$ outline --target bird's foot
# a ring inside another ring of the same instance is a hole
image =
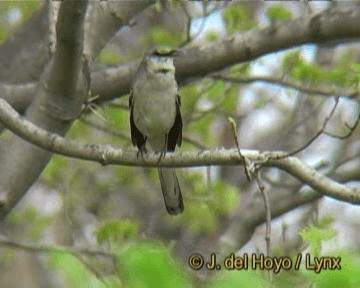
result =
[[[139,158],[140,155],[142,157],[140,158],[144,158],[144,154],[147,154],[147,150],[145,146],[142,147],[142,148],[138,150],[137,154],[137,158]]]
[[[166,149],[165,149],[160,152],[160,156],[157,162],[157,164],[159,164],[161,160],[161,159],[165,158],[167,150],[166,152]]]

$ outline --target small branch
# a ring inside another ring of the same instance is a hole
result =
[[[247,165],[246,159],[242,154],[240,150],[240,148],[238,140],[237,130],[235,121],[230,117],[227,119],[231,126],[234,139],[238,153],[240,157],[243,161],[243,163],[245,174],[249,182],[251,182],[251,176],[248,170]]]
[[[207,147],[202,143],[200,141],[193,138],[189,136],[185,135],[182,136],[184,137],[182,137],[184,141],[202,150],[205,150],[209,148]]]
[[[243,160],[239,155],[237,149],[228,149],[208,150],[197,152],[167,153],[159,164],[157,153],[150,153],[141,159],[137,159],[137,153],[132,151],[128,151],[121,149],[116,149],[110,146],[83,144],[77,141],[65,139],[53,133],[48,132],[36,126],[23,118],[14,110],[4,100],[0,99],[0,119],[5,125],[9,129],[24,139],[40,147],[65,156],[98,162],[104,165],[111,164],[130,166],[155,167],[187,167],[221,165],[236,165],[243,164]],[[243,150],[242,153],[245,157],[259,166],[276,167],[286,171],[293,176],[322,194],[347,202],[352,203],[360,204],[360,187],[349,187],[340,184],[312,169],[295,157],[283,157],[288,154],[281,152],[261,152],[249,150]]]
[[[77,258],[96,278],[107,287],[107,285],[103,278],[98,271],[83,259],[80,255],[92,256],[90,257],[95,257],[102,256],[100,257],[110,258],[113,262],[117,258],[116,254],[108,252],[97,250],[91,250],[83,248],[84,249],[76,249],[68,247],[62,247],[39,245],[33,245],[25,244],[13,241],[6,239],[0,239],[0,246],[12,249],[22,250],[26,252],[33,253],[60,253],[69,254]]]
[[[267,54],[310,43],[315,44],[333,41],[341,41],[345,43],[351,39],[357,39],[360,35],[359,27],[360,23],[360,9],[354,5],[354,9],[341,9],[335,7],[317,14],[305,15],[295,19],[273,24],[267,27],[236,33],[230,37],[225,37],[211,43],[206,43],[202,45],[181,50],[181,55],[175,59],[176,76],[179,86],[209,74],[226,68],[236,64],[247,62]],[[102,103],[129,93],[132,81],[141,60],[136,60],[128,63],[122,63],[116,67],[108,67],[92,73],[91,90],[94,95],[100,94],[99,102]],[[24,101],[21,105],[21,110],[26,110],[28,102]],[[351,91],[345,96],[355,98]],[[329,92],[334,96],[332,91],[324,91],[327,97]],[[97,40],[97,36],[88,38]],[[8,103],[12,101],[11,96]],[[97,23],[95,20],[90,23]]]
[[[256,182],[260,192],[263,198],[266,212],[266,231],[265,235],[266,247],[266,252],[267,256],[271,257],[271,210],[269,198],[265,189],[265,187],[260,177],[259,172],[255,175]]]
[[[332,117],[338,105],[339,101],[339,97],[338,96],[335,100],[335,103],[333,107],[328,116],[324,119],[321,129],[311,138],[303,145],[299,148],[280,157],[278,158],[280,159],[285,158],[291,156],[293,156],[298,153],[304,150],[310,146],[320,135],[325,134],[325,130],[328,123]]]
[[[92,250],[84,248],[77,249],[69,247],[52,246],[44,245],[33,245],[25,244],[10,240],[6,239],[0,239],[0,246],[15,249],[19,249],[27,252],[36,253],[62,253],[74,255],[80,254],[95,257],[99,256],[107,258],[111,258],[112,260],[118,256],[114,253],[97,250]]]
[[[349,125],[349,124],[345,122],[345,125],[348,130],[344,135],[337,135],[324,131],[324,134],[330,137],[339,139],[343,140],[349,138],[353,133],[358,125],[360,121],[360,116],[359,114],[354,124],[353,125]]]
[[[343,97],[352,99],[356,99],[359,94],[358,90],[347,90],[339,92],[334,89],[329,89],[324,87],[318,88],[320,87],[307,87],[302,84],[298,84],[293,82],[273,77],[267,76],[259,76],[243,77],[245,78],[238,77],[228,76],[221,74],[215,73],[208,75],[208,79],[209,78],[216,80],[221,80],[227,82],[242,84],[247,84],[255,82],[263,82],[271,84],[279,85],[284,87],[294,89],[303,93],[330,97],[334,96],[339,97]]]
[[[128,134],[123,133],[121,130],[111,127],[106,126],[94,121],[87,117],[81,117],[79,120],[87,125],[99,130],[105,133],[107,133],[113,136],[121,138],[128,141],[130,144],[130,139]],[[198,148],[204,150],[208,148],[205,146],[199,141],[189,136],[183,135],[183,140],[188,143]]]
[[[87,269],[89,271],[106,287],[110,287],[105,281],[103,278],[104,278],[99,271],[84,259],[78,254],[73,254],[73,256],[77,258]]]
[[[99,130],[105,133],[107,133],[113,136],[115,136],[128,141],[130,142],[130,140],[129,136],[118,129],[117,129],[100,124],[97,122],[92,120],[88,117],[81,117],[79,120],[85,124],[89,126]]]
[[[261,179],[259,170],[257,171],[255,175],[256,182],[259,189],[263,198],[266,212],[266,218],[265,222],[266,226],[265,238],[266,244],[266,256],[271,257],[272,254],[271,249],[271,210],[269,198],[265,189],[265,187]],[[273,280],[273,275],[271,270],[268,271],[269,275],[269,279],[270,287],[271,287]]]

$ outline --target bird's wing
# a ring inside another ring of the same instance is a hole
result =
[[[176,146],[176,144],[180,147],[182,143],[182,121],[180,108],[181,106],[181,100],[180,95],[177,95],[176,102],[176,117],[173,125],[168,134],[167,149],[169,151],[174,151]]]
[[[134,100],[135,100],[131,91],[129,98],[130,119],[130,124],[131,136],[132,144],[137,146],[139,150],[142,150],[144,148],[145,144],[145,138],[143,134],[139,131],[134,122],[133,116],[133,112]]]

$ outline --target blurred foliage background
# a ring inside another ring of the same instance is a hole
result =
[[[184,195],[185,213],[174,218],[166,214],[155,169],[106,166],[55,155],[40,178],[27,195],[1,226],[1,233],[22,243],[55,248],[51,251],[31,253],[20,249],[1,247],[0,262],[0,287],[267,287],[267,271],[218,271],[210,273],[191,270],[187,262],[190,255],[214,244],[238,212],[253,207],[245,203],[262,200],[254,184],[247,182],[242,167],[220,167],[179,169],[178,174]],[[181,87],[184,141],[181,151],[191,151],[219,147],[235,147],[227,117],[233,117],[238,127],[240,147],[248,149],[292,151],[304,143],[318,130],[333,104],[331,98],[303,93],[277,85],[258,83],[241,84],[207,78],[203,78]],[[128,27],[118,33],[102,52],[94,65],[94,70],[117,65],[141,57],[145,48],[151,45],[194,46],[212,42],[223,37],[295,18],[308,9],[301,3],[266,3],[262,1],[234,2],[230,4],[224,2],[155,4],[139,18],[136,27]],[[273,221],[273,254],[294,257],[299,253],[308,252],[313,256],[330,255],[342,257],[341,271],[323,271],[319,274],[304,269],[283,271],[274,276],[274,287],[360,287],[359,209],[336,201],[320,199],[301,207],[290,208]],[[333,87],[335,91],[359,85],[360,75],[360,45],[338,45],[326,46],[309,45],[267,55],[249,63],[241,63],[227,69],[227,75],[234,77],[252,77],[260,74],[315,87]],[[88,143],[105,144],[132,150],[129,127],[128,96],[117,99],[100,107],[94,107],[74,123],[67,137]],[[323,168],[329,176],[350,158],[359,157],[359,128],[352,137],[342,141],[323,137],[298,156],[310,165]],[[4,42],[37,11],[44,5],[41,1],[1,1],[0,6],[0,44]],[[297,181],[274,169],[263,172],[266,188],[274,201],[305,188]],[[344,122],[352,123],[359,112],[359,104],[349,99],[341,99],[339,108],[331,123],[331,132],[339,134],[347,132]],[[238,248],[240,254],[264,252],[264,226],[260,225],[248,243]],[[91,250],[107,251],[108,255],[90,255],[56,250],[59,247],[87,247]],[[325,9],[329,3],[312,3],[312,9]],[[339,211],[344,217],[339,220]]]

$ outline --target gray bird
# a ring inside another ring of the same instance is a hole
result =
[[[166,151],[174,151],[176,146],[181,146],[182,138],[182,121],[180,109],[181,103],[177,83],[175,79],[175,68],[173,62],[173,58],[176,51],[168,48],[158,48],[146,53],[135,76],[129,101],[130,113],[130,123],[132,144],[137,146],[141,155],[147,151],[160,152],[160,158],[165,155]],[[158,172],[162,191],[167,211],[170,215],[176,215],[183,212],[184,208],[182,196],[176,173],[174,168],[158,168]]]

